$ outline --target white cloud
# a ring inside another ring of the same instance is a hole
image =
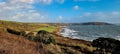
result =
[[[9,0],[10,3],[21,3],[19,2],[23,3],[32,4],[36,3],[45,4],[51,4],[53,0]]]
[[[120,12],[111,12],[107,13],[103,12],[98,12],[94,13],[89,12],[85,13],[78,18],[83,18],[90,19],[92,21],[102,21],[106,22],[119,23],[120,17]]]
[[[51,4],[53,0],[39,0],[38,2],[45,4]]]
[[[78,10],[79,8],[79,6],[77,5],[73,7],[74,10]]]
[[[58,3],[63,4],[65,1],[66,0],[57,0]]]
[[[83,15],[87,17],[91,16],[92,13],[88,12]]]
[[[86,1],[91,2],[96,2],[101,0],[73,0],[76,2]]]
[[[15,3],[20,2],[27,3],[31,4],[35,2],[35,0],[10,0],[11,3]]]
[[[120,12],[112,12],[113,15],[119,15],[120,13]]]
[[[25,1],[25,0],[21,0],[21,1],[19,0],[19,2],[16,0],[17,1],[17,3],[11,3],[11,2],[0,2],[0,19],[2,19],[2,20],[14,20],[14,21],[28,21],[28,20],[31,20],[31,21],[37,19],[37,20],[41,20],[46,17],[36,10],[34,10],[34,7],[32,6],[32,4],[29,4],[25,2],[28,2],[28,0]],[[14,2],[16,2],[14,1]],[[11,0],[12,1],[12,0]],[[31,0],[32,1],[32,0]],[[21,2],[22,1],[22,2]]]
[[[61,16],[58,17],[60,21],[61,20],[64,18]]]
[[[52,3],[53,1],[56,2],[55,0],[7,0],[7,2],[0,2],[0,19],[5,20],[20,21],[24,21],[31,22],[29,21],[43,22],[51,21],[53,19],[49,19],[47,13],[43,13],[39,11],[35,10],[33,4],[37,3],[42,4],[48,5]],[[64,4],[64,0],[59,0],[58,2],[62,4],[63,2]],[[60,20],[64,17],[61,16],[59,16],[59,20]]]

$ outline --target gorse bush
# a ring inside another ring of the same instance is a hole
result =
[[[48,40],[48,42],[50,42],[54,44],[55,45],[56,44],[55,40],[53,36],[50,36]]]
[[[11,33],[12,34],[20,35],[20,32],[17,31],[9,28],[7,28],[7,32]]]
[[[53,35],[48,32],[43,30],[40,30],[37,35],[36,38],[36,40],[42,42],[46,44],[50,44],[51,43],[55,44],[55,40],[53,36],[51,36]]]
[[[27,38],[30,40],[34,41],[34,37],[35,39],[34,34],[35,33],[31,32],[27,34]]]
[[[41,30],[37,32],[24,31],[21,32],[21,35],[32,41],[41,42],[43,42],[45,44],[50,44],[51,43],[56,44],[54,37],[52,36],[55,36],[46,31],[42,30]]]
[[[8,32],[14,34],[23,36],[28,39],[32,41],[41,42],[43,42],[45,44],[50,44],[51,43],[56,44],[54,37],[52,36],[55,36],[46,31],[42,30],[41,30],[37,32],[25,31],[21,31],[21,32],[10,29],[7,29]]]

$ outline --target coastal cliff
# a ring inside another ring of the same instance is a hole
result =
[[[66,37],[64,37],[60,35],[59,36],[60,30],[59,26],[58,24],[57,28],[52,26],[53,25],[39,24],[41,25],[31,24],[24,23],[12,22],[13,23],[9,22],[1,21],[0,24],[1,24],[0,27],[0,54],[14,54],[12,53],[19,54],[102,54],[100,53],[104,54],[108,53],[115,54],[115,53],[119,54],[120,49],[118,48],[120,48],[119,44],[120,46],[120,41],[118,40],[117,40],[110,38],[99,38],[92,41],[88,41],[80,39],[74,39]],[[53,31],[50,31],[51,30]]]

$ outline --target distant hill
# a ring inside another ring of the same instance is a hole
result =
[[[88,22],[84,23],[73,23],[70,25],[112,25],[114,24],[103,22]]]
[[[81,25],[113,25],[113,24],[102,22],[89,22],[85,23],[81,23]]]

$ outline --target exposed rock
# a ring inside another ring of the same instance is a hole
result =
[[[93,40],[92,45],[94,46],[92,47],[97,47],[97,51],[100,51],[101,54],[101,50],[103,52],[107,52],[105,53],[110,52],[113,54],[119,54],[120,52],[120,41],[118,40],[117,40],[110,38],[106,38],[100,37],[100,38]],[[104,51],[104,49],[105,49],[105,50]]]

